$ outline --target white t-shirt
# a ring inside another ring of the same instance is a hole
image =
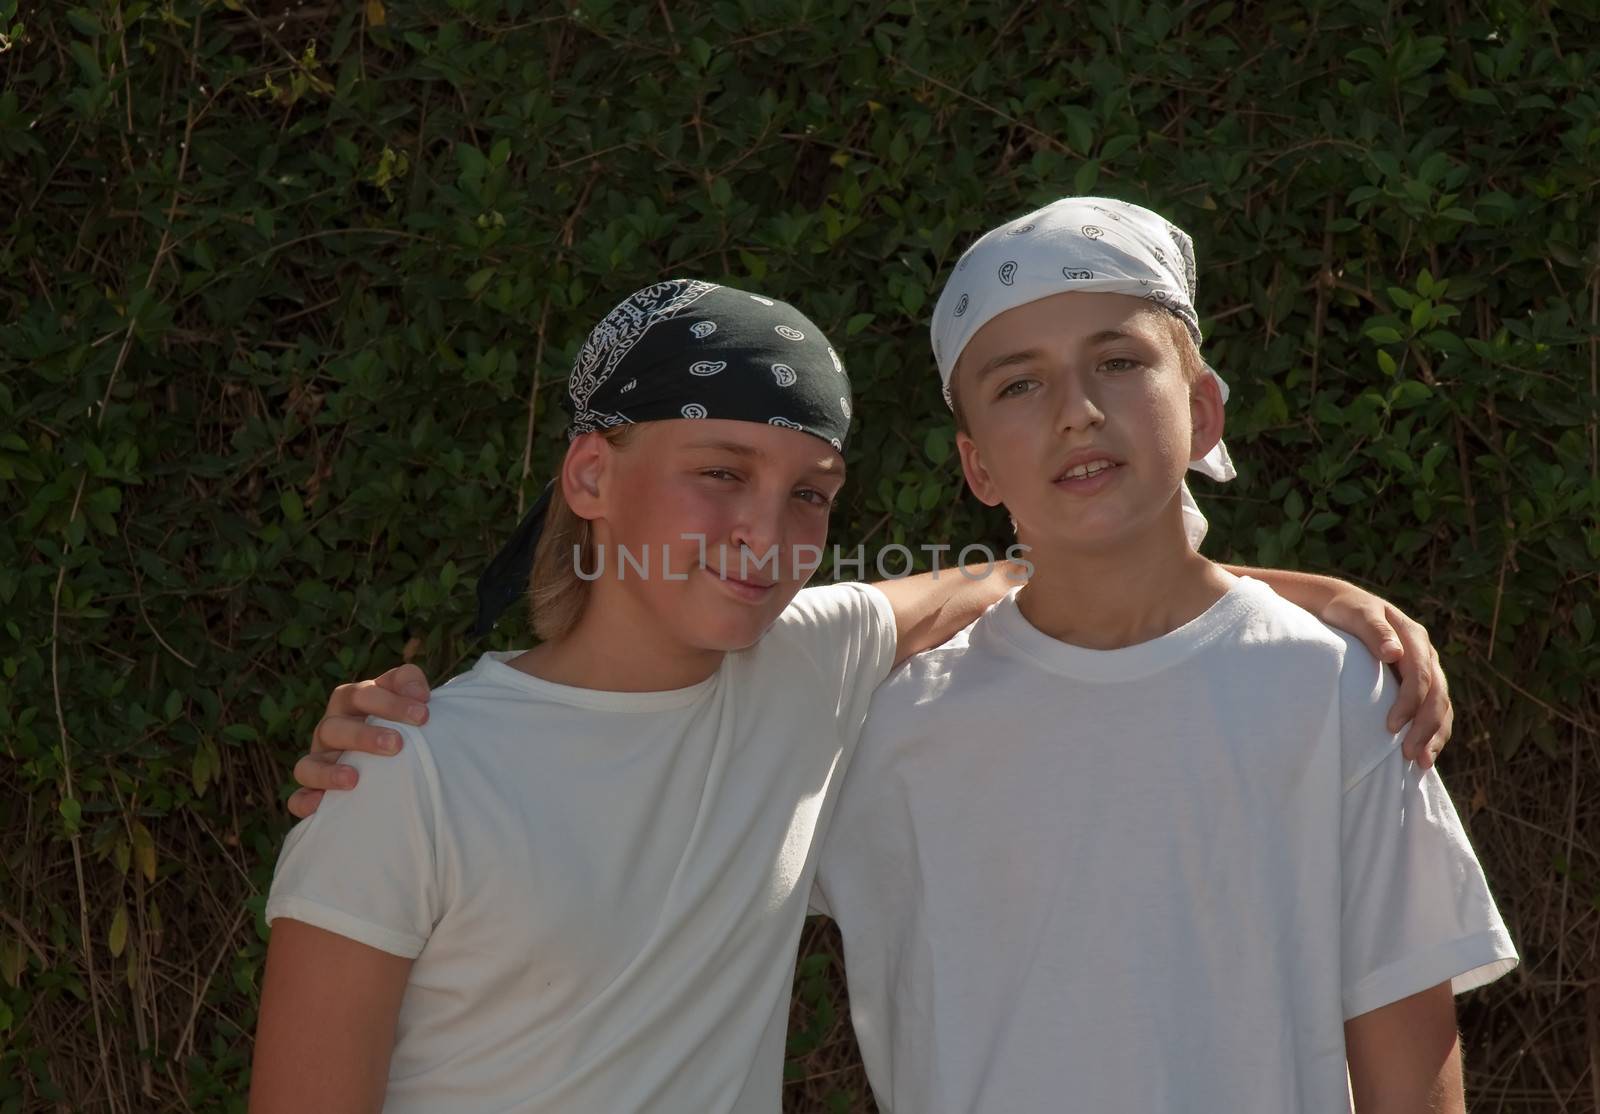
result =
[[[607,693],[546,683],[503,664],[516,654],[490,654],[433,694],[426,728],[396,725],[407,741],[398,757],[347,756],[361,774],[356,790],[326,795],[317,813],[291,830],[279,861],[265,916],[294,918],[415,961],[402,1003],[384,1110],[391,1112],[778,1112],[790,985],[815,862],[814,838],[826,821],[874,690],[894,664],[896,633],[890,602],[876,589],[848,583],[803,591],[755,647],[728,655],[716,675],[691,688],[657,693]]]
[[[1517,962],[1513,947],[1439,777],[1408,766],[1383,722],[1396,694],[1390,675],[1356,640],[1333,632],[1259,583],[1243,578],[1204,614],[1162,639],[1103,653],[1063,644],[1029,625],[1011,595],[944,647],[917,657],[881,687],[823,847],[814,903],[841,926],[854,1024],[879,1108],[899,1114],[1055,1112],[1348,1112],[1343,1021],[1450,979],[1458,992],[1498,977]]]

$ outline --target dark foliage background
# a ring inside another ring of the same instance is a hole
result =
[[[1521,970],[1461,1005],[1477,1111],[1600,1109],[1600,704],[1594,615],[1600,554],[1600,6],[1595,0],[1019,3],[897,0],[294,3],[254,0],[85,0],[81,5],[0,3],[0,685],[0,1110],[242,1110],[264,937],[258,914],[282,833],[288,774],[332,686],[411,658],[442,679],[477,652],[464,638],[473,579],[561,449],[560,382],[581,335],[621,294],[667,273],[725,279],[800,302],[840,343],[856,381],[860,424],[833,541],[993,538],[1001,526],[962,493],[924,335],[936,285],[962,246],[992,223],[1067,192],[1100,191],[1159,207],[1198,240],[1210,357],[1234,385],[1229,435],[1243,475],[1226,490],[1202,491],[1217,557],[1335,572],[1379,589],[1427,621],[1447,661],[1460,719],[1443,768],[1524,954]],[[791,1111],[867,1108],[841,995],[835,937],[809,929],[791,1040]]]

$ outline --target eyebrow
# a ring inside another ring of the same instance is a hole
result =
[[[998,356],[985,364],[976,374],[975,382],[981,381],[984,377],[1002,368],[1024,364],[1040,359],[1042,355],[1039,349],[1027,349]],[[1120,340],[1139,340],[1146,339],[1119,329],[1106,329],[1095,332],[1083,340],[1083,345],[1095,346]]]

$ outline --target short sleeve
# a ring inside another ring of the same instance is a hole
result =
[[[869,585],[851,582],[805,589],[798,594],[779,620],[785,637],[791,639],[820,672],[829,695],[837,695],[836,711],[841,731],[851,737],[858,736],[874,691],[893,668],[897,645],[897,633],[892,604],[882,592]]]
[[[1398,690],[1387,669],[1349,638],[1341,682],[1341,737],[1347,779],[1341,803],[1342,861],[1341,975],[1344,1018],[1350,1019],[1447,981],[1457,994],[1495,980],[1516,965],[1518,957],[1460,819],[1436,770],[1422,771],[1402,757],[1398,736],[1388,732],[1384,722]]]
[[[291,830],[280,853],[265,912],[268,924],[280,917],[298,920],[401,957],[416,958],[442,914],[436,837],[441,818],[436,772],[423,736],[412,726],[370,719],[401,732],[405,741],[399,755],[388,757],[349,752],[341,760],[359,770],[359,784],[352,790],[326,793],[317,811]]]

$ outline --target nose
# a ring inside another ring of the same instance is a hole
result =
[[[1104,423],[1105,416],[1097,401],[1093,373],[1074,369],[1061,377],[1061,384],[1057,409],[1057,424],[1059,432],[1082,431],[1098,427]]]
[[[781,546],[784,535],[784,506],[782,501],[764,493],[754,493],[743,501],[730,536],[731,548],[737,554],[743,568],[729,568],[729,574],[743,579],[778,579],[783,573]]]

